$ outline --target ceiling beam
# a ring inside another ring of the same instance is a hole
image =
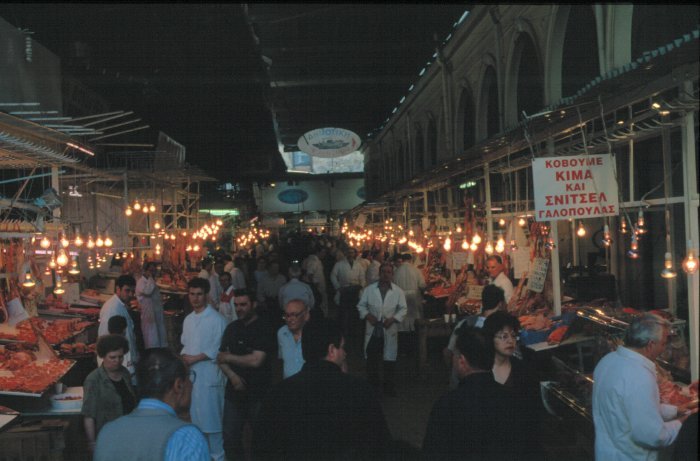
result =
[[[384,85],[403,85],[414,77],[402,76],[397,76],[356,77],[317,78],[300,79],[294,80],[274,80],[270,82],[270,87],[275,88],[303,87],[310,86],[324,86],[347,85],[375,85],[379,84]]]

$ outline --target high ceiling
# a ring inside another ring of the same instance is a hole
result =
[[[464,4],[170,4],[1,3],[0,16],[15,26],[33,31],[33,39],[60,55],[64,69],[108,100],[112,110],[133,110],[147,123],[163,131],[187,147],[187,160],[222,180],[239,180],[282,177],[285,168],[278,151],[278,137],[287,151],[295,150],[297,139],[305,132],[320,127],[338,127],[355,131],[363,140],[384,122],[435,51],[436,39],[441,42],[467,8]]]

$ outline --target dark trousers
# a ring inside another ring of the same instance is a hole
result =
[[[377,353],[373,354],[368,354],[366,365],[367,381],[374,387],[378,389],[382,383],[385,390],[393,391],[394,387],[395,361],[391,361],[383,360],[382,353]],[[380,367],[383,368],[383,381],[380,377]]]
[[[262,402],[258,399],[252,399],[247,396],[242,398],[238,398],[234,401],[226,398],[224,402],[223,425],[223,430],[224,450],[228,459],[244,459],[243,433],[244,427],[246,422],[250,424],[252,429],[253,424],[258,415]]]
[[[359,293],[362,287],[358,285],[352,285],[350,286],[339,288],[340,295],[339,306],[339,322],[342,329],[346,336],[356,336],[359,317],[357,306],[359,299]]]

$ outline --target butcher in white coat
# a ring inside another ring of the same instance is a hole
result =
[[[407,314],[406,299],[403,290],[392,282],[393,274],[393,265],[389,263],[383,263],[380,268],[380,280],[366,287],[357,306],[360,318],[365,320],[365,335],[364,348],[367,361],[367,373],[368,381],[375,386],[379,386],[379,366],[380,358],[383,359],[384,373],[384,394],[389,395],[395,395],[393,375],[398,346],[398,326]],[[367,353],[367,347],[377,325],[383,327],[383,349],[381,354]]]
[[[167,347],[167,338],[164,321],[162,300],[159,289],[156,284],[155,279],[157,267],[157,263],[153,262],[148,262],[144,264],[143,274],[136,283],[136,295],[140,309],[141,328],[143,336],[144,344],[145,349],[154,348]]]
[[[212,460],[225,460],[223,445],[222,428],[225,377],[215,362],[218,354],[222,336],[227,323],[226,319],[207,302],[210,282],[198,277],[192,279],[188,285],[188,294],[193,310],[184,320],[181,341],[183,348],[181,352],[183,360],[196,374],[192,392],[190,411],[192,422],[203,432],[207,439]]]

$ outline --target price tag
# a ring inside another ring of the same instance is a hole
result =
[[[549,259],[537,257],[532,261],[532,268],[529,273],[528,284],[527,286],[528,290],[538,293],[542,292],[544,288],[549,263]]]

